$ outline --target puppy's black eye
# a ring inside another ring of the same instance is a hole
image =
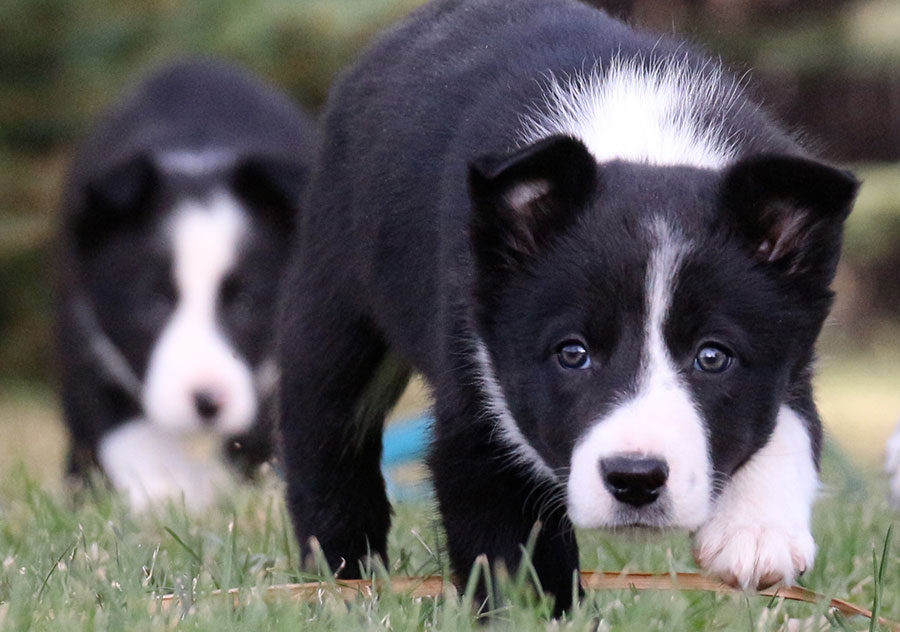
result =
[[[591,366],[591,359],[588,351],[583,344],[573,341],[562,343],[557,352],[558,361],[563,368],[570,369],[585,369]]]
[[[169,303],[175,303],[177,299],[177,290],[169,270],[165,271],[157,275],[153,283],[153,290],[156,298],[162,302]]]
[[[235,302],[240,296],[242,289],[240,281],[232,274],[229,274],[223,281],[220,290],[220,295],[222,303],[227,306]]]
[[[698,370],[710,373],[721,373],[728,369],[733,363],[733,356],[727,351],[717,346],[710,345],[706,345],[699,350],[694,360],[694,367]]]

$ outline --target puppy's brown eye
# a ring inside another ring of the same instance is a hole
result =
[[[707,345],[700,349],[695,357],[694,366],[698,370],[709,373],[721,373],[728,369],[733,363],[733,356],[727,351],[717,346]]]
[[[585,369],[591,366],[591,359],[588,351],[582,343],[572,341],[561,344],[557,352],[558,361],[563,368],[570,369]]]

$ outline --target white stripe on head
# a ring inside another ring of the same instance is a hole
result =
[[[246,228],[246,218],[239,204],[226,192],[218,191],[205,201],[190,200],[182,203],[174,212],[169,226],[173,253],[173,275],[178,294],[178,301],[174,312],[156,344],[150,358],[142,399],[148,421],[173,430],[190,430],[202,426],[195,399],[196,394],[206,393],[216,400],[220,410],[210,425],[221,432],[238,432],[248,429],[254,421],[258,406],[252,372],[223,334],[217,321],[217,305],[221,283],[236,262],[240,240]]]
[[[572,455],[570,476],[567,484],[569,515],[575,524],[583,527],[616,526],[645,520],[654,526],[698,527],[708,515],[712,488],[712,466],[709,455],[707,429],[687,387],[681,381],[665,343],[663,331],[671,300],[671,293],[681,260],[691,246],[660,219],[651,224],[653,247],[646,273],[646,324],[644,330],[644,347],[636,394],[596,421],[577,443]],[[648,507],[643,515],[637,510],[619,503],[605,487],[600,468],[600,460],[618,455],[635,455],[658,458],[666,462],[669,472],[668,480],[657,507]]]
[[[481,339],[477,339],[475,358],[477,363],[480,383],[490,409],[497,422],[496,428],[501,439],[510,447],[516,461],[527,466],[537,475],[542,478],[548,478],[555,481],[557,477],[552,469],[522,433],[509,409],[501,386],[495,375],[493,367],[487,348]]]
[[[596,67],[588,73],[577,73],[561,81],[551,75],[542,103],[523,116],[520,142],[525,146],[551,135],[564,134],[580,139],[599,163],[620,160],[661,166],[681,165],[712,169],[721,168],[733,160],[738,153],[735,138],[725,127],[721,116],[708,122],[708,111],[726,112],[736,104],[742,92],[738,81],[729,79],[718,64],[709,63],[701,69],[693,68],[687,56],[647,62],[640,57],[624,58],[618,56],[610,60],[605,70]]]

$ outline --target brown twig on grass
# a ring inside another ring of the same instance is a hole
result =
[[[437,597],[454,588],[446,585],[440,576],[392,578],[389,583],[379,580],[339,580],[278,585],[245,591],[239,589],[213,590],[202,598],[229,598],[235,608],[245,603],[248,595],[261,595],[265,601],[289,600],[294,601],[317,601],[329,596],[349,600],[359,597],[370,597],[386,587],[393,593],[416,597]],[[699,591],[721,593],[736,593],[740,591],[713,578],[696,573],[678,573],[670,574],[595,572],[583,571],[581,575],[582,586],[588,591],[611,590],[686,591]],[[826,601],[824,597],[806,588],[793,586],[789,587],[773,587],[758,591],[758,595],[816,604]],[[827,602],[831,609],[847,616],[861,616],[871,619],[873,615],[871,611],[841,599],[832,599]],[[178,596],[170,594],[156,598],[151,606],[151,610],[166,612],[179,602]],[[900,624],[879,616],[879,624],[895,632],[900,632]]]

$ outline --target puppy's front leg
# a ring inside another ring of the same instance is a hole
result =
[[[535,535],[530,560],[543,590],[555,597],[554,616],[559,616],[570,607],[578,576],[578,550],[573,527],[562,509],[560,499],[566,493],[563,487],[536,477],[527,464],[517,461],[507,445],[496,439],[490,415],[473,403],[457,408],[448,408],[447,403],[439,399],[435,407],[435,441],[429,462],[447,536],[448,552],[455,572],[464,584],[478,558],[483,555],[490,562],[493,573],[500,562],[512,573],[518,571],[526,545]],[[480,599],[487,597],[487,585],[483,580],[477,594]]]
[[[789,585],[813,564],[816,548],[811,532],[811,512],[818,487],[818,475],[809,433],[803,419],[786,405],[779,412],[775,429],[767,444],[736,472],[719,497],[709,520],[694,535],[695,556],[700,566],[729,584],[745,589],[763,588],[779,582]]]

